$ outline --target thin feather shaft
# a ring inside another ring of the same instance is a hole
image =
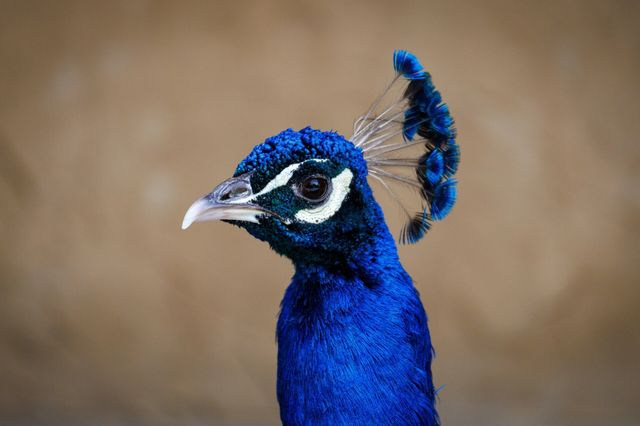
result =
[[[380,115],[372,119],[363,129],[360,134],[352,139],[358,141],[356,146],[360,146],[363,147],[371,143],[371,139],[370,138],[389,124],[400,123],[397,119],[404,115],[404,108],[399,104],[395,104],[386,110]],[[384,115],[395,109],[397,106],[399,109],[394,115],[387,119],[383,119]]]
[[[400,76],[400,74],[396,74],[396,75],[391,82],[390,82],[382,93],[371,106],[365,115],[363,120],[366,121],[368,118],[370,116],[380,103]],[[355,131],[357,133],[361,130],[359,129]]]
[[[380,140],[380,137],[373,138],[373,139],[362,144],[363,150],[365,153],[370,150],[374,149],[385,141],[403,133],[405,129],[402,128],[392,133],[394,134],[390,135],[392,136],[386,137],[382,140]],[[419,126],[428,120],[425,119],[417,122],[414,126]],[[401,144],[408,146],[412,143],[411,142],[407,143],[406,141]],[[426,139],[419,139],[418,142],[427,141]]]
[[[368,123],[356,133],[353,136],[354,139],[359,138],[361,134],[367,132],[369,127],[376,123],[380,122],[383,117],[390,111],[399,105],[399,102],[397,102],[392,104],[381,113],[373,118],[369,117],[361,117],[362,121],[368,121]]]
[[[410,220],[411,219],[411,215],[399,198],[382,178],[372,173],[371,176],[378,181],[398,204],[407,216]]]
[[[391,179],[399,181],[414,187],[418,189],[422,189],[422,187],[419,183],[408,178],[391,173],[385,171],[377,167],[371,167],[371,171],[381,176],[387,177]]]
[[[380,124],[367,133],[363,138],[365,139],[361,146],[363,150],[367,147],[371,147],[379,139],[375,138],[368,139],[369,137],[384,129],[387,126],[394,123],[397,123],[396,119],[399,117],[404,115],[404,111],[400,111],[391,118],[391,119],[380,122]],[[392,133],[395,135],[400,134],[396,132],[397,133]]]
[[[379,158],[385,154],[396,151],[408,148],[417,145],[425,143],[427,139],[417,139],[410,142],[401,142],[393,144],[386,145],[373,147],[365,151],[365,153],[369,153],[370,155],[365,155],[365,160],[369,161],[370,160]]]
[[[416,168],[419,164],[418,160],[412,159],[384,159],[382,160],[370,160],[368,163],[374,166],[406,166]]]
[[[379,136],[377,136],[368,141],[362,151],[366,153],[366,152],[382,144],[386,141],[399,135],[403,133],[403,129],[401,128],[393,131],[384,133]]]

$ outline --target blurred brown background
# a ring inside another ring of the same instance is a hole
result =
[[[277,425],[274,330],[280,297],[293,271],[289,263],[239,229],[220,223],[199,224],[182,233],[178,226],[189,203],[232,173],[237,162],[266,137],[288,127],[312,126],[346,133],[392,75],[391,56],[394,47],[413,50],[432,73],[457,121],[463,154],[459,203],[451,216],[417,246],[401,248],[401,255],[425,302],[438,355],[434,367],[437,385],[445,385],[439,406],[445,425],[631,425],[640,423],[640,189],[640,84],[640,3],[633,1],[425,2],[151,2],[0,1],[0,378],[0,425]],[[388,218],[399,219],[388,202]]]

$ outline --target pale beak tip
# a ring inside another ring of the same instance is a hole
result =
[[[181,227],[182,230],[185,230],[190,227],[193,222],[194,222],[195,218],[188,214],[188,211],[182,222]]]
[[[182,222],[181,227],[182,230],[186,230],[189,227],[195,222],[205,209],[207,204],[204,200],[200,199],[193,203],[187,211]]]

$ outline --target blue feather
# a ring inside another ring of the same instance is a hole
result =
[[[405,141],[412,141],[418,136],[424,138],[427,151],[418,161],[416,172],[417,178],[422,187],[421,195],[430,207],[430,214],[419,213],[409,220],[402,232],[400,241],[412,243],[420,239],[430,229],[429,220],[442,220],[450,211],[456,200],[456,181],[452,179],[446,180],[456,173],[460,159],[460,150],[455,140],[456,136],[453,119],[447,104],[443,102],[441,94],[434,86],[430,74],[423,70],[422,65],[414,55],[404,50],[395,50],[393,59],[394,69],[409,81],[403,95],[408,101],[408,107],[404,113],[402,133]]]
[[[417,108],[413,107],[406,110],[404,115],[405,117],[403,124],[403,136],[406,142],[407,141],[413,140],[416,134],[421,123],[421,116],[420,112]]]
[[[434,145],[439,146],[447,139],[455,136],[454,126],[454,122],[450,114],[448,106],[442,101],[441,94],[435,88],[428,73],[425,73],[425,78],[421,80],[415,80],[411,81],[405,92],[404,96],[409,100],[410,109],[416,112],[417,118],[412,115],[412,119],[420,122],[421,124],[417,131],[418,135],[432,141]]]
[[[457,183],[455,179],[447,179],[436,186],[433,191],[433,196],[431,200],[431,216],[433,220],[441,220],[448,215],[456,201],[457,195]]]
[[[425,175],[430,184],[434,185],[439,182],[443,175],[444,174],[445,166],[443,155],[441,151],[436,148],[430,153],[426,159],[425,164],[426,168]]]
[[[410,80],[420,80],[425,79],[426,75],[423,71],[423,67],[416,56],[405,50],[394,50],[394,69],[404,77]]]
[[[460,150],[459,145],[454,141],[456,140],[451,140],[445,147],[444,154],[443,154],[445,170],[444,172],[444,176],[447,177],[454,175],[457,171],[460,160]]]
[[[448,106],[443,103],[432,109],[431,117],[433,117],[431,123],[431,127],[433,131],[445,137],[450,137],[451,133],[451,128],[453,124],[453,120],[450,116]]]
[[[427,210],[426,209],[417,213],[410,221],[406,223],[401,232],[400,241],[403,244],[414,244],[421,240],[430,229],[431,227]]]

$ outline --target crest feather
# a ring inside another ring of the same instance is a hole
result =
[[[401,206],[408,219],[400,234],[400,242],[405,243],[414,243],[420,240],[431,227],[431,221],[441,220],[449,214],[457,198],[457,181],[451,177],[457,172],[460,159],[460,149],[456,142],[456,133],[452,116],[440,93],[433,84],[430,74],[426,72],[416,56],[406,50],[395,50],[393,56],[393,66],[397,74],[384,92],[373,104],[367,113],[356,121],[351,141],[363,151],[371,176],[383,186]],[[416,189],[421,206],[413,216],[388,184],[402,185]],[[406,154],[411,150],[420,150],[417,154]]]

